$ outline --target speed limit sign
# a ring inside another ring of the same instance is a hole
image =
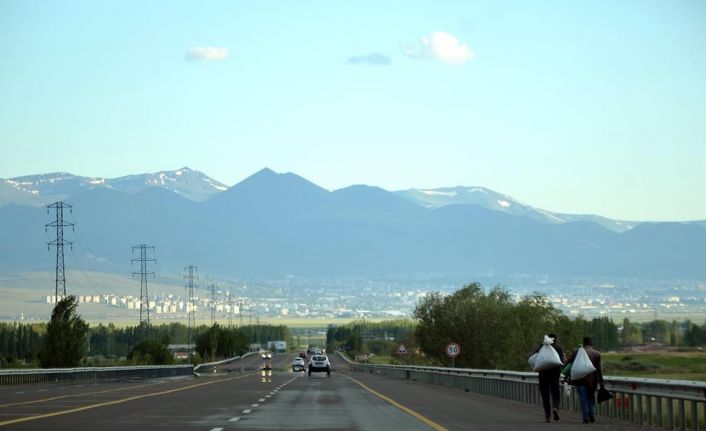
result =
[[[461,351],[460,346],[455,343],[451,343],[446,346],[446,352],[448,357],[451,358],[455,358],[459,356]]]

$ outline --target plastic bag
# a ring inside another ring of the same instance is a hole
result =
[[[530,368],[534,370],[535,366],[536,359],[537,357],[537,353],[533,353],[528,359],[528,363],[530,367]]]
[[[570,385],[566,382],[565,381],[562,385],[563,389],[563,393],[566,398],[568,398],[571,396],[572,386]]]
[[[573,364],[572,362],[567,363],[562,369],[561,373],[565,376],[570,376],[571,371]]]
[[[552,339],[545,335],[543,344],[536,356],[534,367],[534,371],[542,371],[562,365],[562,362],[556,350],[552,347],[553,341]]]
[[[590,360],[586,351],[582,346],[577,351],[576,357],[574,358],[573,365],[571,369],[571,380],[576,381],[581,379],[596,371],[596,369]]]
[[[606,389],[601,385],[598,390],[597,395],[597,399],[598,403],[602,403],[603,402],[611,399],[614,397],[612,393]]]

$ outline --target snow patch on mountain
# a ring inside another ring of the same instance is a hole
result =
[[[427,195],[432,195],[441,196],[454,197],[458,195],[458,193],[454,191],[455,192],[447,192],[431,190],[419,190],[419,193],[420,192]]]

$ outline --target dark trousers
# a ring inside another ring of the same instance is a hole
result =
[[[545,415],[548,419],[551,415],[552,404],[554,408],[559,408],[560,402],[560,380],[561,368],[557,367],[549,370],[538,372],[540,393],[544,409]]]

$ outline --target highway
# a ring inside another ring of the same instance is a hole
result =
[[[203,376],[117,382],[33,384],[0,387],[0,428],[11,430],[142,430],[159,429],[205,431],[244,430],[487,430],[544,430],[548,425],[554,430],[572,430],[584,427],[576,414],[565,412],[559,423],[545,424],[541,408],[467,393],[456,389],[386,378],[371,374],[354,372],[338,357],[330,355],[334,370],[330,378],[320,372],[309,377],[304,373],[292,373],[290,367],[291,355],[277,355],[272,359],[273,371],[261,370],[262,360],[256,355],[219,368],[217,373]],[[600,418],[590,429],[626,431],[649,429],[630,424]]]

